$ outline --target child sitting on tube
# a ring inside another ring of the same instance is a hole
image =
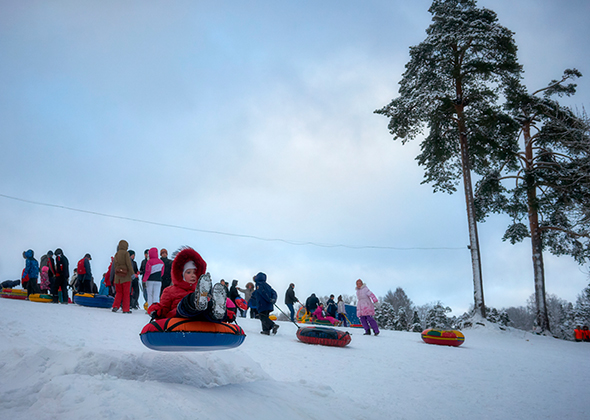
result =
[[[178,317],[217,322],[228,320],[226,306],[227,293],[224,287],[219,282],[213,286],[210,275],[206,270],[207,264],[196,251],[189,247],[182,247],[173,257],[171,274],[172,284],[165,288],[160,298],[160,302],[154,303],[148,308],[148,312],[153,319]]]

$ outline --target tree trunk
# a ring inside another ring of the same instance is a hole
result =
[[[537,198],[535,184],[528,177],[532,177],[533,163],[533,143],[530,132],[530,122],[523,127],[523,133],[525,144],[525,154],[526,160],[525,177],[527,177],[527,199],[529,226],[531,237],[533,267],[536,310],[536,322],[542,332],[550,332],[550,328],[546,300],[543,254],[541,233],[537,208]]]
[[[474,287],[474,311],[485,318],[485,304],[484,300],[482,272],[477,225],[475,214],[475,208],[471,177],[471,168],[467,140],[466,129],[463,114],[463,103],[457,104],[458,125],[460,136],[461,157],[462,165],[463,180],[465,195],[468,223],[471,256]]]

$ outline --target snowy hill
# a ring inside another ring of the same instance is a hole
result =
[[[458,348],[426,345],[417,333],[385,331],[378,337],[362,335],[363,330],[351,329],[352,341],[346,349],[308,345],[297,341],[295,324],[281,321],[277,336],[260,335],[260,321],[240,318],[239,322],[248,335],[243,345],[233,350],[196,353],[168,353],[149,350],[140,343],[138,334],[149,318],[142,310],[127,316],[104,309],[0,299],[2,326],[0,336],[0,419],[176,419],[544,419],[589,419],[587,400],[590,384],[590,343],[575,343],[537,336],[515,330],[502,331],[492,326],[464,330],[465,344]]]

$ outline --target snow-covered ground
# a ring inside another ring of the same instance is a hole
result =
[[[352,343],[344,348],[313,346],[298,342],[294,323],[281,322],[277,336],[260,335],[260,321],[240,318],[239,322],[246,332],[246,341],[236,349],[211,352],[157,352],[144,347],[137,335],[149,319],[143,310],[126,315],[105,309],[1,299],[2,328],[0,332],[0,419],[76,419],[297,419],[589,419],[588,399],[590,387],[590,343],[567,342],[514,330],[502,331],[491,325],[464,330],[465,342],[459,349],[425,344],[417,333],[385,331],[378,337],[362,335],[363,330],[351,329]]]

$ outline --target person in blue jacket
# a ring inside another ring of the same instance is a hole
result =
[[[28,279],[27,288],[27,296],[31,295],[29,294],[39,293],[37,281],[39,274],[39,266],[38,262],[34,257],[34,251],[30,249],[23,253],[23,255],[26,260],[25,268],[22,275],[23,282],[24,284],[24,279]]]
[[[267,278],[265,273],[259,272],[253,279],[256,285],[256,289],[252,295],[256,302],[257,310],[262,326],[261,334],[267,335],[275,334],[280,326],[270,320],[269,316],[273,309],[277,299],[277,292],[266,282]]]

